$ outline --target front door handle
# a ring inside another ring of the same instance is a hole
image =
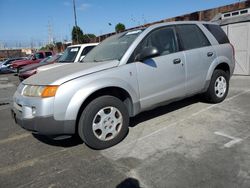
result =
[[[213,52],[208,52],[207,55],[209,57],[213,56]]]
[[[173,61],[174,64],[177,64],[181,63],[181,59],[179,58],[175,59]]]

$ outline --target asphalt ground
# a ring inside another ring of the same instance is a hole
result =
[[[35,136],[15,125],[11,118],[10,103],[18,82],[17,77],[5,74],[0,76],[0,188],[6,188],[47,187],[51,188],[58,187],[96,187],[100,188],[126,187],[130,188],[137,187],[191,187],[246,188],[250,188],[250,77],[234,76],[230,83],[230,90],[228,96],[224,102],[215,105],[206,103],[196,96],[143,113],[131,119],[131,125],[127,137],[119,144],[109,149],[98,151],[89,148],[79,140],[72,138],[57,140],[40,136]]]

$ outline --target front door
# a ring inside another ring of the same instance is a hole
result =
[[[183,52],[179,52],[179,48],[177,43],[175,31],[174,27],[168,26],[153,31],[139,44],[135,51],[135,54],[139,54],[142,49],[146,47],[156,47],[159,52],[159,56],[149,59],[148,59],[143,62],[136,62],[137,76],[140,94],[141,104],[142,109],[146,109],[163,102],[176,98],[180,97],[185,96],[185,60]]]

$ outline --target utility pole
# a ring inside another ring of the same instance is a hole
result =
[[[53,42],[53,33],[52,26],[49,20],[48,22],[48,44],[52,44]]]
[[[74,14],[75,26],[77,26],[77,20],[76,13],[75,4],[75,0],[73,0],[73,4]]]
[[[76,30],[78,28],[77,25],[77,20],[76,11],[75,4],[75,0],[73,0],[73,5],[74,17]],[[78,29],[76,33],[77,37],[77,43],[79,43]]]

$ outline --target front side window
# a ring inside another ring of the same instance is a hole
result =
[[[176,40],[174,27],[165,27],[153,31],[148,35],[143,40],[138,46],[132,55],[129,61],[129,62],[133,62],[136,58],[136,56],[140,54],[143,49],[149,47],[153,47],[157,48],[158,51],[160,56],[166,55],[177,52],[178,50],[178,48]]]
[[[64,51],[63,55],[59,58],[58,62],[61,63],[67,63],[74,62],[77,55],[80,49],[80,46],[75,47],[77,46],[73,47],[66,47],[68,48]]]
[[[189,24],[186,25],[178,25],[176,26],[179,39],[180,39],[182,50],[189,50],[204,47],[212,45],[210,43],[204,34],[201,30],[197,25]]]
[[[86,56],[83,61],[84,62],[100,62],[112,60],[120,60],[123,56],[127,50],[137,37],[141,34],[142,30],[134,30],[136,31],[131,31],[115,35],[108,38],[101,43],[90,51]]]
[[[95,46],[88,46],[84,48],[81,54],[81,56],[86,56],[86,54],[90,52]]]

